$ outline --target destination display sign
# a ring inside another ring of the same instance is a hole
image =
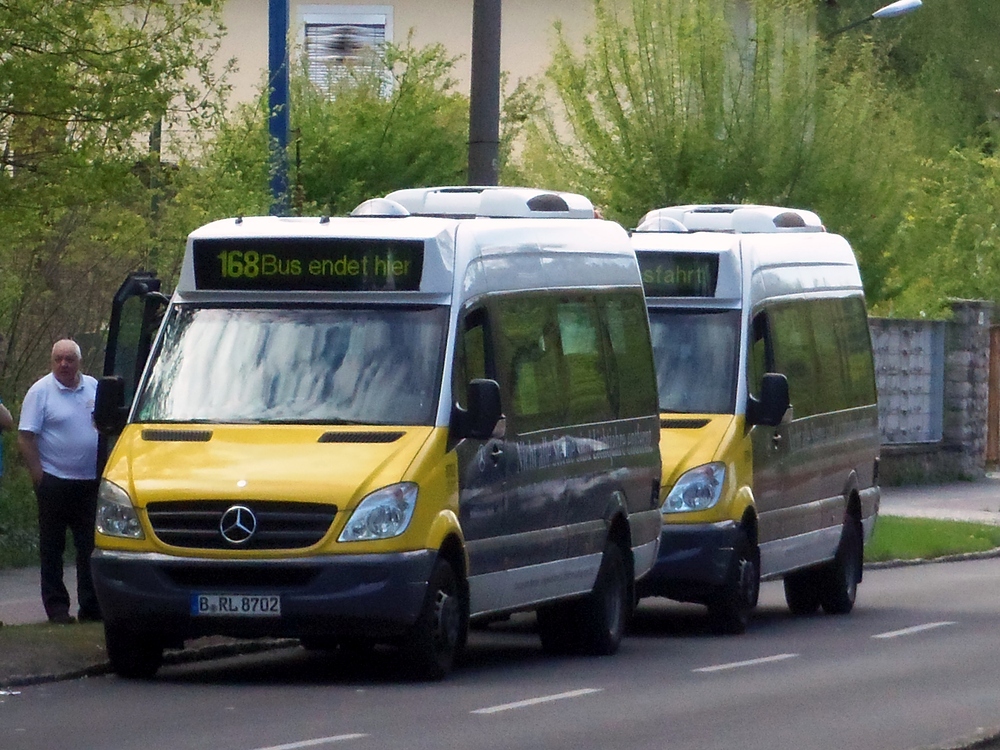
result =
[[[657,252],[649,252],[637,251],[637,257],[645,292],[647,297],[714,297],[718,278],[719,256],[715,253]]]
[[[204,290],[239,291],[419,291],[423,267],[424,242],[419,240],[358,239],[353,238],[213,238],[193,240],[193,258],[196,288]]]

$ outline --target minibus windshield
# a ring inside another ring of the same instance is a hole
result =
[[[298,423],[389,425],[429,425],[434,423],[449,313],[446,307],[310,308],[227,308],[180,305],[171,308],[148,380],[137,401],[137,422]]]
[[[649,314],[657,377],[660,412],[719,414],[733,413],[735,400],[736,376],[739,348],[740,311],[736,310],[715,311],[680,309],[650,309]]]

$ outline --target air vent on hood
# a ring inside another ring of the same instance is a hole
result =
[[[320,436],[318,442],[323,443],[390,443],[394,442],[403,436],[404,432],[350,432],[342,431],[334,432],[327,432]]]
[[[703,427],[709,423],[709,419],[661,419],[661,428],[670,429],[698,429]]]
[[[142,439],[148,441],[173,442],[206,442],[210,440],[212,436],[212,432],[208,430],[171,430],[147,429],[142,431]]]

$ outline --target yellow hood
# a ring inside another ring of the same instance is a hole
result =
[[[228,425],[184,426],[130,425],[118,440],[104,476],[128,490],[136,506],[144,507],[151,502],[173,500],[278,500],[312,502],[327,501],[337,505],[340,510],[351,509],[372,490],[403,480],[417,453],[432,432],[433,427],[337,427],[286,425]]]

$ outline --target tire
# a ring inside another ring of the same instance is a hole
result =
[[[544,652],[557,655],[572,654],[601,656],[614,654],[618,649],[633,609],[632,588],[624,552],[618,544],[608,541],[604,550],[601,563],[593,589],[585,598],[548,605],[538,610],[538,629]]]
[[[593,591],[580,602],[580,652],[587,655],[601,656],[614,654],[618,650],[633,608],[629,570],[623,550],[617,543],[609,540],[606,545]]]
[[[571,601],[544,606],[537,611],[537,627],[543,650],[548,655],[563,655],[576,654],[582,652],[582,645],[579,631],[574,625],[580,621],[581,601]]]
[[[468,625],[468,603],[462,592],[457,575],[451,565],[443,559],[437,559],[430,577],[422,610],[404,643],[403,650],[409,666],[418,678],[432,680],[440,680],[450,672],[465,641]]]
[[[752,542],[745,531],[741,530],[734,546],[734,555],[726,581],[722,588],[709,604],[709,617],[713,630],[721,634],[738,635],[746,631],[753,610],[756,606],[759,594],[760,578],[759,549]]]
[[[814,614],[820,606],[820,596],[821,582],[820,577],[815,570],[804,570],[784,576],[784,589],[786,602],[790,610],[794,615],[805,616]]]
[[[834,560],[823,569],[823,581],[820,591],[820,603],[824,611],[829,614],[840,615],[847,614],[852,611],[856,598],[857,586],[861,579],[863,562],[863,545],[860,524],[854,517],[846,517],[839,546]]]
[[[113,626],[105,625],[106,652],[112,669],[117,675],[125,678],[148,679],[155,675],[163,661],[163,646],[161,641],[152,636],[144,636]]]

